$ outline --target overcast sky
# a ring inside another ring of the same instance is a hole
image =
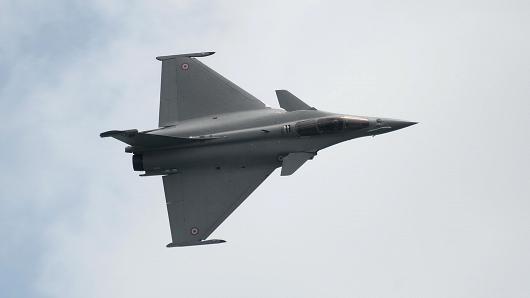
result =
[[[510,297],[530,296],[530,2],[526,1],[171,1],[38,1],[0,0],[0,166],[0,291],[2,297]],[[160,65],[154,56],[210,50],[218,53],[201,60],[274,108],[278,106],[273,90],[286,88],[309,104],[323,110],[349,114],[388,117],[421,122],[415,126],[386,135],[350,141],[325,150],[290,177],[279,177],[279,169],[212,234],[212,238],[227,239],[226,244],[166,249],[171,238],[160,177],[139,178],[122,143],[97,136],[100,132],[112,129],[151,129],[158,124]]]

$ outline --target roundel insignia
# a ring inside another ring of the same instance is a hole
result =
[[[199,233],[199,229],[196,227],[192,227],[190,230],[191,235],[197,235]]]
[[[184,70],[188,70],[189,68],[189,64],[185,63],[181,64],[181,69]]]

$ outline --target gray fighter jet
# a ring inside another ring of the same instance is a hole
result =
[[[205,65],[195,58],[212,55],[214,51],[157,57],[162,63],[159,120],[159,128],[140,132],[135,129],[119,131],[114,130],[101,133],[100,137],[112,137],[129,145],[124,151],[132,154],[133,170],[145,172],[139,176],[162,175],[172,239],[168,247],[199,245],[226,242],[218,239],[206,239],[276,168],[281,167],[281,176],[291,175],[307,161],[313,159],[319,150],[350,139],[386,133],[417,124],[413,122],[382,118],[346,115],[322,111],[310,106],[286,90],[275,90],[281,109],[270,108],[256,98]]]

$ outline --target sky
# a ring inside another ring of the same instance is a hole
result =
[[[526,297],[530,296],[530,63],[530,3],[526,1],[394,1],[386,0],[364,1],[102,1],[64,1],[0,0],[0,116],[1,120],[0,173],[0,287],[3,297],[340,297]],[[111,129],[152,129],[158,124],[160,65],[155,56],[212,50],[218,53],[201,60],[273,108],[278,106],[273,90],[286,89],[317,109],[347,114],[386,117],[417,121],[421,124],[389,134],[354,140],[326,149],[290,177],[280,177],[277,169],[210,237],[228,240],[225,244],[169,249],[170,235],[161,177],[138,177],[120,142],[99,138],[99,133]]]

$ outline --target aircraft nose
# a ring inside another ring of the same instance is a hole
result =
[[[411,126],[417,124],[417,122],[413,122],[409,121],[393,119],[385,118],[378,118],[372,123],[374,123],[371,130],[369,130],[369,133],[373,135],[382,134],[394,131]]]
[[[417,124],[419,122],[415,122],[400,120],[391,119],[386,121],[385,120],[385,124],[391,127],[392,130],[396,130],[404,128]]]

